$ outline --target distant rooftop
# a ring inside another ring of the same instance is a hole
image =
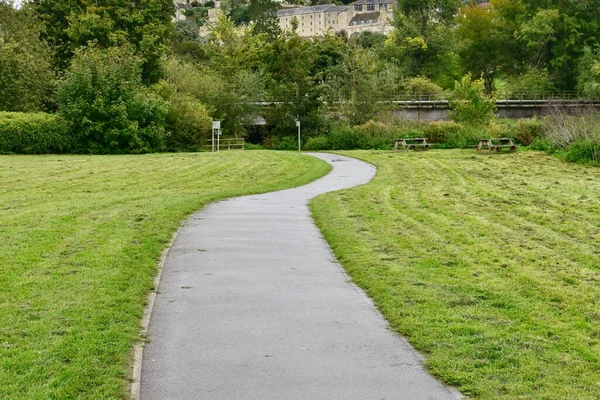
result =
[[[374,23],[378,20],[380,16],[380,12],[370,12],[366,13],[363,13],[357,14],[351,19],[350,23],[351,25],[355,25],[365,23]]]
[[[355,2],[348,5],[356,5],[375,4],[392,4],[397,0],[359,0]]]
[[[288,9],[282,9],[277,12],[277,16],[280,17],[299,15],[316,13],[325,12],[342,12],[348,10],[348,6],[340,6],[332,4],[327,4],[325,5],[321,5],[305,7],[300,7]]]

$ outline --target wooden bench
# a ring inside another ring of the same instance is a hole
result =
[[[516,151],[517,147],[514,143],[512,138],[489,138],[487,139],[481,139],[477,147],[477,151],[480,152],[486,150],[499,152],[504,149],[508,149],[509,152],[513,152]]]
[[[406,151],[412,149],[416,151],[421,150],[419,149],[425,150],[429,150],[430,146],[427,142],[427,138],[400,138],[395,141],[394,147],[394,151],[398,151],[398,147],[400,146]]]

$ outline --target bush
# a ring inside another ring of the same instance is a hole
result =
[[[200,151],[205,143],[211,131],[212,119],[206,106],[193,96],[187,93],[177,92],[177,88],[166,81],[162,80],[153,86],[154,91],[168,104],[168,113],[166,117],[167,141],[167,149],[171,151]]]
[[[244,146],[244,149],[247,150],[264,150],[265,148],[263,145],[259,144],[255,144],[246,142]]]
[[[537,138],[532,141],[532,142],[529,146],[530,149],[540,151],[544,151],[550,153],[552,153],[552,147],[550,143],[547,139],[542,137],[543,138]]]
[[[460,133],[464,126],[452,121],[437,121],[429,124],[424,127],[423,132],[424,136],[429,139],[430,143],[437,143],[442,144],[447,142],[451,139],[460,135]]]
[[[77,141],[75,151],[79,152],[103,154],[118,153],[139,153],[165,150],[166,137],[165,128],[165,118],[168,110],[167,103],[141,85],[141,62],[127,47],[103,49],[91,48],[77,51],[67,74],[60,87],[59,94],[59,111],[68,123],[70,129],[76,136]]]
[[[0,153],[38,154],[59,153],[67,153],[72,151],[73,145],[72,138],[65,122],[60,116],[54,114],[36,113],[8,113],[4,112],[0,114]]]
[[[507,82],[506,93],[510,98],[533,98],[545,92],[550,92],[556,90],[550,77],[547,69],[541,70],[534,68],[529,68],[524,74],[508,78]]]
[[[332,150],[342,150],[365,149],[369,148],[369,138],[358,130],[348,126],[343,125],[341,126],[333,127],[328,138],[329,145]]]
[[[55,77],[51,64],[51,50],[46,42],[40,39],[40,23],[33,14],[22,9],[17,11],[10,2],[0,1],[0,111],[33,112],[45,109],[54,99]]]
[[[600,49],[592,49],[588,47],[585,47],[583,56],[579,59],[577,71],[578,72],[577,83],[577,88],[583,96],[590,98],[596,99],[600,97]]]
[[[442,97],[443,89],[435,83],[427,78],[423,77],[415,77],[407,80],[404,86],[404,92],[409,95],[421,98],[426,98],[439,99]]]
[[[483,79],[472,80],[471,74],[466,74],[461,81],[455,82],[454,97],[449,104],[452,111],[450,116],[453,121],[467,125],[478,126],[487,126],[495,117],[496,106],[495,105],[495,98],[486,95],[485,92]]]
[[[297,137],[291,136],[282,136],[284,137],[273,136],[270,144],[272,149],[277,150],[298,150],[298,146]]]
[[[211,130],[212,120],[206,107],[192,96],[185,94],[178,94],[171,97],[169,101],[169,111],[167,117],[167,129],[169,133],[167,141],[167,148],[172,151],[200,151],[206,140]]]
[[[571,143],[564,155],[566,161],[583,163],[592,161],[597,163],[599,160],[599,152],[600,150],[599,143],[591,140],[579,140]]]
[[[329,143],[328,137],[326,136],[317,136],[309,138],[304,147],[305,150],[315,151],[318,150],[331,150]]]
[[[562,153],[568,161],[585,162],[583,161],[600,162],[600,156],[600,112],[585,112],[575,115],[571,115],[563,109],[557,108],[552,110],[549,116],[544,119],[543,128],[543,134],[549,145],[549,152]]]
[[[540,120],[536,118],[530,119],[522,119],[517,122],[516,129],[516,133],[515,137],[518,143],[522,145],[527,146],[531,145],[533,141],[543,136],[543,126]]]

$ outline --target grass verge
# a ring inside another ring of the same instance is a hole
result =
[[[129,373],[131,349],[137,338],[147,292],[151,290],[158,257],[183,219],[191,213],[216,200],[240,195],[278,190],[307,183],[327,173],[330,165],[314,158],[293,153],[254,151],[211,154],[185,154],[126,156],[0,156],[0,330],[0,399],[106,399],[127,398],[125,383]]]
[[[429,370],[470,397],[486,399],[598,399],[600,385],[600,168],[568,164],[538,152],[523,152],[501,155],[479,155],[471,151],[454,150],[413,153],[362,151],[341,153],[373,163],[378,169],[378,175],[368,185],[320,196],[310,204],[318,226],[353,280],[369,294],[395,330],[406,336],[415,347],[426,354]]]

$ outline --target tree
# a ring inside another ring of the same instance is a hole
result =
[[[458,9],[463,4],[462,0],[399,0],[394,12],[395,37],[397,48],[395,58],[406,74],[413,76],[420,75],[434,76],[438,74],[438,69],[446,64],[440,61],[447,58],[447,54],[452,52],[452,25]]]
[[[494,81],[506,55],[506,43],[510,41],[512,32],[503,29],[503,21],[493,5],[483,6],[473,3],[461,9],[457,19],[458,26],[456,31],[458,51],[462,62],[467,70],[477,76],[483,77],[487,94],[494,90]]]
[[[39,38],[39,34],[41,27],[28,8],[17,10],[7,1],[0,0],[0,94],[0,111],[38,111],[49,105],[53,96],[55,77],[51,67],[51,53],[48,44]]]
[[[578,71],[577,88],[585,97],[596,99],[600,98],[600,49],[593,50],[589,47],[584,48],[584,55],[580,58],[577,73]]]
[[[295,133],[296,127],[296,120],[300,120],[304,131],[309,134],[316,132],[323,126],[323,109],[316,77],[312,74],[316,57],[316,53],[311,41],[304,40],[295,33],[288,36],[282,36],[272,43],[264,58],[266,72],[272,77],[268,87],[270,101],[277,102],[268,112],[267,121],[283,135],[291,135]]]
[[[456,81],[454,91],[454,97],[450,102],[450,108],[452,111],[451,117],[454,121],[468,125],[475,126],[487,126],[495,118],[496,104],[496,98],[486,95],[484,87],[484,79],[479,79],[473,80],[470,73],[463,77],[460,81]]]
[[[236,26],[246,25],[250,22],[250,18],[249,7],[246,3],[246,0],[223,0],[221,4],[221,9],[225,15],[233,21]]]
[[[174,3],[170,0],[68,0],[64,1],[44,0],[32,0],[32,5],[45,25],[48,39],[56,48],[56,65],[61,69],[67,66],[74,51],[91,43],[101,48],[125,45],[131,46],[142,62],[142,74],[144,82],[150,83],[157,81],[160,75],[160,61],[170,50],[169,46],[173,31],[172,17],[174,13]]]
[[[266,34],[271,41],[276,38],[281,32],[277,15],[278,5],[272,0],[250,0],[249,10],[249,15],[252,22],[254,23],[252,27],[252,32],[256,34]]]
[[[392,98],[399,84],[400,76],[397,69],[393,66],[376,59],[373,50],[356,47],[350,47],[344,55],[340,64],[332,70],[325,85],[328,102],[333,108],[352,124],[362,124],[373,118],[380,112],[384,110],[388,105],[385,101]]]
[[[77,50],[65,78],[60,84],[59,93],[59,111],[69,123],[72,132],[76,133],[78,145],[76,151],[80,152],[104,154],[113,153],[138,153],[164,150],[166,138],[164,127],[168,105],[141,85],[142,79],[142,63],[129,47],[114,47],[106,49],[92,47]]]
[[[521,30],[528,49],[528,54],[532,66],[540,69],[547,68],[554,83],[559,88],[565,90],[573,90],[577,84],[577,69],[578,59],[583,56],[585,47],[596,48],[600,43],[600,0],[574,1],[548,0],[543,1],[523,0],[526,11],[526,16],[523,20]]]
[[[224,76],[211,69],[204,69],[192,64],[172,59],[166,66],[166,80],[174,92],[192,96],[198,101],[207,106],[213,119],[222,120],[225,133],[240,136],[245,133],[245,127],[253,122],[254,118],[259,114],[259,107],[258,103],[265,100],[266,96],[264,85],[264,77],[258,73],[245,69],[240,69],[229,75]]]

